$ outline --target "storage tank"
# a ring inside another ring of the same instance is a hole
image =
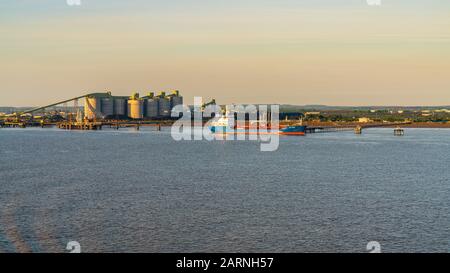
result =
[[[101,101],[101,112],[104,117],[110,117],[114,116],[114,99],[112,98],[102,98]]]
[[[144,109],[144,102],[142,99],[136,98],[138,99],[129,99],[128,102],[128,117],[134,119],[142,119],[143,117]]]
[[[127,100],[124,98],[115,98],[114,101],[114,115],[118,117],[122,117],[127,116]]]
[[[159,113],[159,103],[158,98],[153,97],[146,100],[146,117],[150,118],[154,118],[158,117]]]
[[[179,96],[172,96],[171,99],[171,106],[172,110],[175,106],[179,105],[182,105],[183,103],[183,97]]]
[[[170,100],[170,106],[172,112],[173,108],[179,105],[183,105],[183,97],[181,96],[180,95],[178,90],[174,90],[171,95],[168,96],[168,97]]]
[[[88,119],[92,120],[98,118],[102,118],[98,115],[101,113],[101,99],[100,99],[96,97],[87,97],[85,98],[84,113],[85,111],[84,116]]]
[[[170,117],[171,113],[171,101],[169,97],[160,97],[158,101],[158,108],[159,106],[158,112],[160,117]]]

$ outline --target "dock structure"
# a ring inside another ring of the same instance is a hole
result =
[[[41,126],[41,123],[37,122],[36,122],[18,121],[16,122],[2,122],[0,123],[0,127],[5,128],[19,128],[34,127]]]
[[[403,129],[399,127],[398,127],[394,129],[394,135],[397,136],[403,136],[404,134],[404,129]]]
[[[359,135],[362,134],[362,126],[359,126],[359,125],[355,127],[354,130],[355,134]]]
[[[82,121],[75,121],[68,119],[70,120],[58,122],[46,122],[42,121],[38,122],[8,122],[0,121],[0,128],[16,128],[39,127],[43,128],[48,127],[54,127],[65,130],[102,130],[105,126],[108,128],[113,128],[117,130],[124,128],[133,128],[139,131],[143,127],[153,127],[157,131],[161,131],[163,127],[168,127],[173,125],[173,121],[164,121],[152,122],[140,121],[138,122],[113,120],[103,121],[90,121],[86,120]]]
[[[27,126],[25,122],[5,122],[3,123],[2,123],[1,127],[18,128],[26,128]]]
[[[146,122],[140,121],[138,122],[120,121],[117,120],[115,121],[90,122],[86,120],[82,122],[63,121],[56,124],[59,129],[72,130],[102,130],[103,127],[109,128],[113,128],[117,130],[124,128],[133,128],[138,131],[143,127],[154,127],[156,131],[161,131],[162,126],[172,126],[172,122],[157,122],[159,123],[151,122]]]
[[[395,134],[403,135],[404,131],[398,126],[409,124],[411,124],[411,122],[404,122],[400,123],[389,123],[369,124],[365,125],[359,124],[352,126],[313,126],[309,127],[309,125],[306,129],[306,133],[328,133],[337,132],[352,131],[356,134],[362,134],[363,129],[373,128],[377,128],[390,127],[397,126]]]
[[[339,132],[348,131],[352,131],[355,129],[352,127],[340,127],[322,126],[315,126],[309,127],[309,125],[306,129],[306,133],[324,133]]]
[[[65,121],[57,124],[57,127],[61,129],[70,130],[101,130],[103,125],[101,122],[77,122]]]

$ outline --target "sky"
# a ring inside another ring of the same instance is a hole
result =
[[[366,0],[143,0],[81,0],[81,6],[69,6],[65,0],[0,0],[0,106],[32,106],[43,105],[87,93],[109,91],[116,95],[128,95],[136,91],[142,94],[179,89],[187,103],[192,103],[194,96],[202,96],[205,101],[215,97],[219,103],[259,103],[343,105],[347,106],[372,105],[450,105],[450,0],[381,0],[381,6],[369,6]]]

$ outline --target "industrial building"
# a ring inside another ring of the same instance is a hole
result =
[[[84,115],[88,120],[101,119],[171,119],[171,111],[173,107],[183,104],[183,98],[177,90],[168,95],[164,92],[160,92],[156,97],[152,91],[146,97],[140,97],[138,93],[134,93],[131,97],[118,96],[114,96],[110,93],[95,93],[85,97]]]

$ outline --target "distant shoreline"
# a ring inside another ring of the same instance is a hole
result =
[[[336,127],[351,127],[359,125],[363,127],[365,126],[369,126],[375,124],[381,124],[379,123],[364,123],[344,122],[305,122],[305,125],[310,126],[321,126],[325,127],[329,126]],[[450,122],[442,123],[444,122],[416,122],[414,123],[402,125],[399,127],[406,128],[446,128],[450,129]],[[387,126],[384,128],[394,128],[398,126],[396,126]]]

